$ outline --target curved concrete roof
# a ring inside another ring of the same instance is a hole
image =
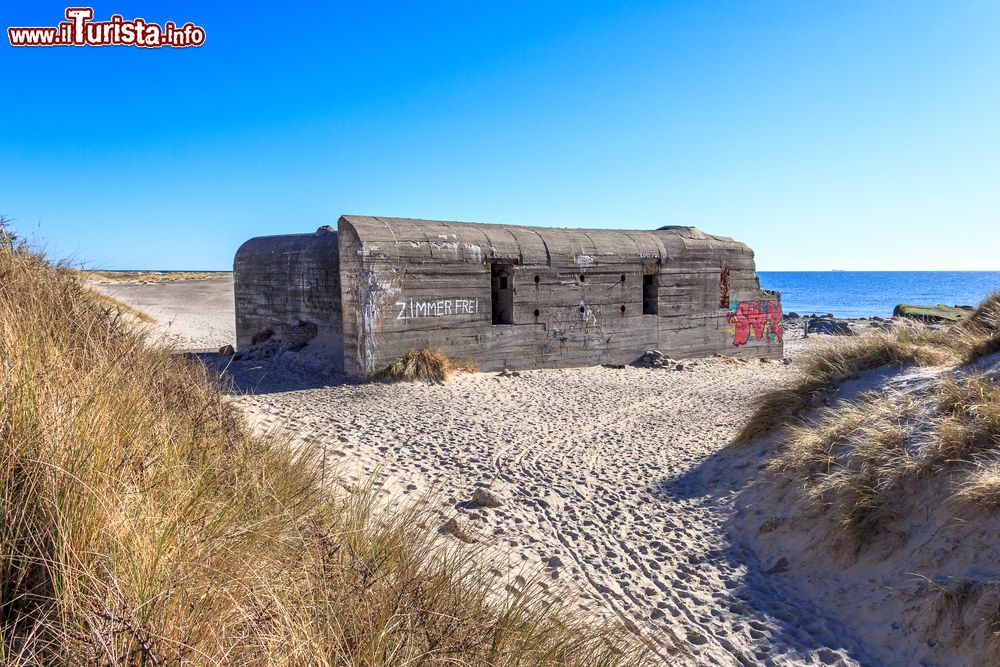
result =
[[[321,227],[316,232],[308,234],[296,234],[265,236],[251,238],[242,244],[236,252],[234,262],[263,254],[281,253],[291,255],[301,252],[320,252],[326,249],[334,255],[338,254],[337,232],[331,227]]]
[[[398,218],[344,215],[338,221],[341,234],[352,232],[365,254],[381,255],[399,261],[409,260],[481,263],[491,259],[515,260],[522,265],[550,265],[553,257],[558,255],[578,264],[599,263],[602,256],[614,256],[616,260],[653,261],[665,262],[676,259],[687,251],[701,249],[753,255],[748,247],[727,237],[708,235],[693,227],[666,227],[656,230],[619,230],[551,228]]]

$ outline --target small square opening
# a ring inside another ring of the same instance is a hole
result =
[[[652,315],[658,314],[658,274],[643,275],[643,314]]]

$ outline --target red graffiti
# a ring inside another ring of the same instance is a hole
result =
[[[768,334],[773,335],[777,341],[783,341],[782,311],[780,303],[764,301],[755,298],[752,302],[739,302],[729,309],[728,322],[733,328],[733,345],[738,347],[751,341],[751,332],[754,341],[763,341]]]

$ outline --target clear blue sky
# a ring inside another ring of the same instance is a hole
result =
[[[625,228],[688,224],[745,241],[756,250],[759,269],[1000,269],[1000,2],[561,2],[239,3],[110,1],[94,5],[97,20],[115,13],[161,23],[191,21],[206,28],[207,43],[199,49],[74,48],[14,49],[7,44],[6,27],[58,24],[66,4],[35,0],[0,3],[0,213],[16,219],[16,229],[45,242],[51,253],[108,268],[228,269],[238,243],[254,235],[309,231],[349,213],[537,225]]]

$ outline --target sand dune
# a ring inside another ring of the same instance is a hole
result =
[[[966,501],[956,496],[978,460],[985,464],[991,459],[986,451],[966,462],[959,459],[933,460],[935,392],[943,378],[961,377],[973,367],[919,366],[896,372],[870,371],[841,386],[837,401],[855,403],[873,395],[899,406],[909,406],[914,415],[899,422],[908,455],[892,454],[894,468],[904,471],[896,489],[883,481],[880,488],[879,529],[865,534],[863,545],[856,544],[838,522],[838,514],[807,498],[805,475],[799,470],[785,474],[769,471],[749,479],[737,499],[729,528],[731,538],[752,547],[752,552],[766,564],[784,558],[792,564],[799,593],[822,602],[824,614],[864,637],[863,652],[873,664],[977,666],[996,664],[997,617],[1000,601],[997,595],[997,574],[1000,570],[999,519],[994,505]],[[781,443],[781,432],[753,444],[745,457],[768,457]],[[980,358],[976,368],[996,378],[1000,372],[1000,354]],[[877,412],[869,410],[869,420],[879,419]],[[842,462],[831,469],[842,472],[846,467]]]

